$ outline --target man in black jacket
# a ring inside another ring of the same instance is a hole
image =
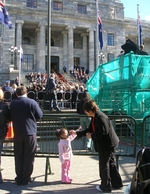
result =
[[[16,176],[15,180],[18,185],[26,185],[30,183],[31,181],[31,175],[33,171],[33,167],[34,159],[35,154],[37,145],[37,140],[36,136],[37,130],[37,125],[36,121],[41,118],[43,114],[40,108],[35,100],[28,98],[27,97],[27,91],[26,87],[22,86],[18,86],[16,90],[16,94],[18,97],[11,102],[10,107],[10,113],[13,124],[14,134],[14,146],[15,166]]]
[[[49,79],[47,80],[46,87],[46,92],[47,92],[49,96],[49,101],[50,99],[49,103],[50,111],[53,111],[51,110],[55,109],[53,110],[60,111],[59,107],[58,106],[55,92],[56,86],[55,79],[54,81],[54,76],[55,75],[51,74]],[[53,103],[53,109],[52,108],[52,101]]]

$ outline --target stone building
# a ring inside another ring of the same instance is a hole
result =
[[[46,72],[48,66],[51,71],[62,73],[64,65],[66,66],[68,71],[75,66],[83,67],[88,70],[91,75],[100,63],[106,62],[115,58],[118,56],[121,50],[121,45],[124,44],[126,39],[128,38],[137,43],[137,20],[129,18],[124,18],[124,7],[120,0],[98,0],[98,7],[103,25],[103,37],[104,45],[101,51],[99,48],[99,43],[97,33],[97,8],[95,0],[28,0],[6,0],[5,5],[8,11],[14,28],[10,29],[0,23],[0,86],[7,79],[13,80],[20,73],[22,80],[27,72]],[[150,49],[148,46],[150,42],[149,33],[150,33],[149,22],[141,21],[143,30],[143,39],[146,51],[150,54]],[[24,59],[20,67],[20,57],[18,53],[20,46],[23,47]],[[49,66],[47,61],[50,61]],[[51,47],[48,46],[50,42]],[[50,59],[48,60],[48,54]],[[49,37],[48,32],[50,32]]]

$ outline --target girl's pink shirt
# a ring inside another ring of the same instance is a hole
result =
[[[59,156],[60,162],[62,163],[66,160],[70,160],[72,157],[73,156],[72,151],[71,141],[74,140],[77,135],[76,134],[73,134],[69,135],[67,139],[60,139],[59,144],[58,142]]]

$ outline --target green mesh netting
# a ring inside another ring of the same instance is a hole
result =
[[[88,91],[91,97],[97,104],[102,111],[111,114],[115,113],[124,114],[130,115],[136,119],[142,118],[150,113],[150,60],[150,56],[144,55],[134,55],[131,51],[131,53],[121,56],[110,62],[103,64],[99,65],[99,66],[95,72],[88,81],[86,85]]]

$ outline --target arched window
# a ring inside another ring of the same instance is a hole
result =
[[[23,44],[30,44],[31,41],[29,37],[24,37],[22,43]]]

